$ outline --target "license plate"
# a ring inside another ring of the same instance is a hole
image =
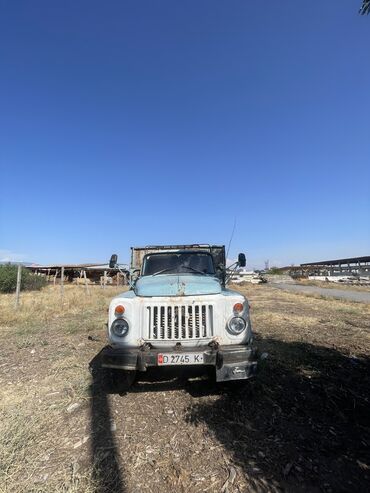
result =
[[[157,361],[159,366],[174,365],[195,365],[204,363],[204,358],[203,353],[162,353],[158,355]]]

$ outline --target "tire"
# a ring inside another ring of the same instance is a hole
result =
[[[134,382],[136,374],[136,371],[132,371],[115,369],[110,369],[110,378],[112,391],[121,394],[127,392],[130,388]]]

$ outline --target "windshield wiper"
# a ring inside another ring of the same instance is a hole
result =
[[[206,273],[202,271],[197,269],[190,266],[183,266],[185,265],[181,266],[181,268],[186,268],[198,273],[203,274],[201,275],[206,275]]]
[[[157,272],[156,271],[153,275],[152,273],[152,276],[155,276],[165,272],[171,271],[173,269],[171,268],[166,268],[161,270]]]
[[[186,266],[182,265],[181,268],[185,268],[193,271],[203,275],[207,275],[206,273],[202,271],[197,269],[190,266]],[[155,276],[173,270],[173,268],[166,268],[152,274],[152,276]],[[181,271],[177,271],[173,273],[180,274],[181,274]]]

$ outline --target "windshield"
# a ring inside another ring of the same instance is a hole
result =
[[[144,258],[143,275],[154,275],[164,273],[174,274],[183,273],[192,273],[205,275],[208,274],[215,274],[214,269],[212,256],[207,253],[191,252],[169,253],[149,254]]]

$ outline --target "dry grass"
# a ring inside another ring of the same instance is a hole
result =
[[[335,347],[347,355],[356,350],[356,354],[370,356],[370,305],[361,303],[331,299],[320,296],[302,293],[296,293],[274,290],[269,287],[259,285],[240,289],[247,297],[253,296],[252,311],[254,330],[262,332],[264,337],[276,337],[291,341],[314,343],[326,347]]]
[[[355,283],[351,284],[351,283],[345,284],[347,283],[334,282],[314,280],[304,279],[294,281],[298,284],[309,286],[315,286],[323,288],[328,288],[345,290],[349,290],[366,292],[370,292],[370,286],[367,284],[362,285]]]
[[[0,383],[2,387],[0,405],[0,492],[58,491],[62,492],[95,491],[91,475],[75,471],[74,462],[78,456],[72,447],[86,434],[86,423],[65,411],[71,403],[77,402],[81,408],[88,407],[90,379],[85,358],[88,333],[97,333],[101,335],[104,329],[109,300],[123,288],[91,288],[89,297],[81,287],[65,286],[63,301],[58,288],[48,287],[40,292],[22,293],[20,307],[15,311],[13,295],[0,295],[0,342],[1,346]]]
[[[264,491],[318,491],[325,482],[335,491],[339,480],[350,489],[350,481],[362,492],[369,464],[353,450],[333,473],[332,463],[337,457],[315,449],[317,441],[323,449],[345,433],[340,450],[349,449],[358,441],[351,392],[356,396],[356,411],[366,408],[363,393],[365,376],[361,377],[362,365],[355,360],[353,368],[349,357],[370,358],[370,307],[363,304],[316,298],[276,290],[264,285],[238,288],[251,300],[253,321],[258,346],[271,354],[255,381],[255,394],[251,397],[219,391],[206,381],[164,386],[147,382],[138,383],[133,392],[125,396],[105,396],[93,389],[87,364],[105,343],[105,325],[109,301],[121,288],[90,288],[91,295],[87,296],[83,287],[66,286],[63,302],[58,288],[49,287],[40,292],[22,293],[21,306],[15,312],[13,295],[0,295],[0,493],[48,492],[67,493],[106,491],[149,492],[219,492],[233,469],[237,472],[235,482],[227,488],[230,493]],[[116,460],[121,477],[121,489],[110,486],[117,480]],[[311,431],[311,419],[315,412],[319,428]],[[301,450],[296,439],[301,436],[306,448]],[[99,337],[99,342],[88,341],[89,334]],[[288,477],[282,470],[294,463]],[[79,406],[71,412],[67,410],[72,403]],[[362,439],[367,426],[364,418]],[[117,430],[110,433],[111,422]],[[353,372],[354,383],[348,379]],[[341,421],[344,412],[346,421]]]
[[[92,323],[92,329],[96,327],[97,323],[104,323],[106,314],[107,302],[113,295],[120,292],[123,288],[107,287],[103,290],[99,287],[90,287],[90,295],[86,294],[83,287],[67,285],[64,289],[64,295],[62,299],[59,288],[50,286],[39,292],[24,292],[21,296],[21,303],[17,310],[14,307],[14,294],[1,294],[0,299],[0,316],[1,332],[12,330],[17,335],[37,333],[45,329],[46,324],[61,325],[65,328],[73,330],[86,330],[86,322]]]

